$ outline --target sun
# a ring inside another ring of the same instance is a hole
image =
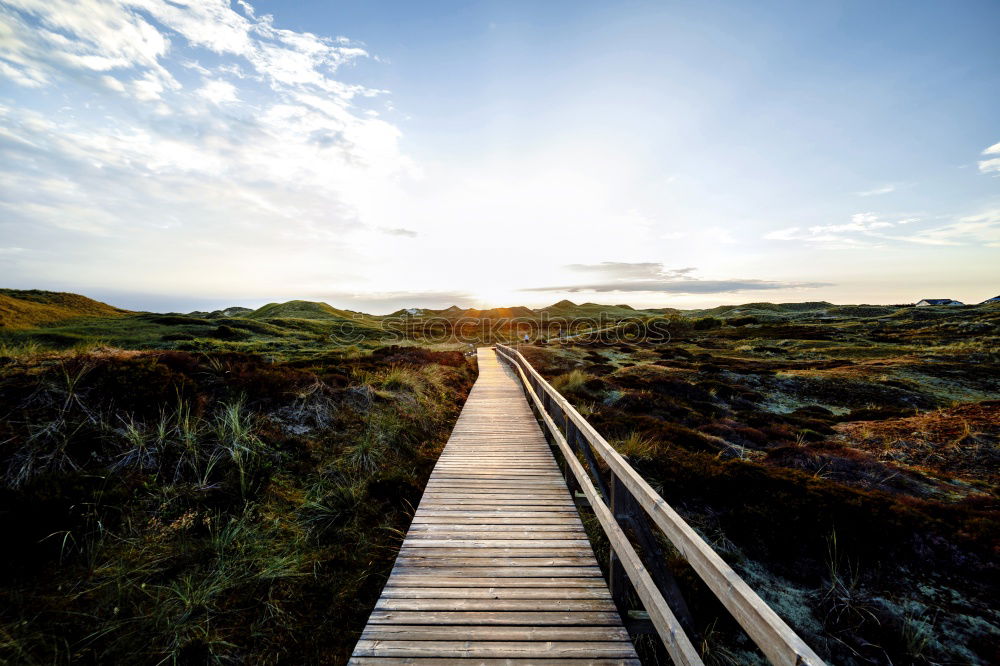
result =
[[[472,292],[473,306],[480,309],[515,306],[521,304],[517,301],[517,296],[512,289],[504,285],[492,285],[477,289]]]

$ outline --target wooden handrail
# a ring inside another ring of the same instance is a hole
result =
[[[679,664],[701,664],[695,651],[693,661],[684,646],[691,644],[640,561],[599,493],[549,413],[554,407],[577,428],[583,438],[681,554],[761,650],[771,663],[780,666],[821,666],[825,663],[804,642],[681,517],[576,410],[570,403],[543,378],[519,352],[508,346],[497,344],[495,348],[499,356],[516,367],[521,380],[587,497],[623,566],[672,658]],[[647,584],[653,585],[656,596],[648,589]]]

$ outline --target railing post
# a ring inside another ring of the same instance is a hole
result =
[[[690,639],[696,643],[700,640],[693,617],[675,578],[666,565],[666,554],[650,528],[646,514],[638,507],[633,498],[633,504],[635,508],[621,525],[632,533],[646,556],[645,561],[647,570]]]
[[[623,619],[628,617],[629,603],[628,598],[630,585],[625,571],[613,547],[609,549],[609,588],[613,599]],[[620,522],[619,513],[626,498],[632,499],[627,490],[616,475],[612,475],[609,508],[613,517]]]
[[[566,438],[572,447],[582,453],[584,457],[592,479],[595,483],[605,502],[609,502],[610,492],[608,486],[598,467],[589,443],[581,434],[576,424],[571,420],[568,414],[566,416]]]

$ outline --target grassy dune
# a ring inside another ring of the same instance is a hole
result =
[[[0,289],[0,329],[29,329],[42,325],[84,318],[117,318],[129,314],[128,312],[76,294],[33,290]]]

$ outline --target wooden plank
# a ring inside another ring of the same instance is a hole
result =
[[[611,599],[610,592],[605,588],[575,588],[571,587],[543,589],[520,588],[474,587],[399,587],[393,586],[384,588],[381,598],[401,599],[448,598],[475,599]]]
[[[532,511],[526,510],[513,510],[498,508],[471,509],[467,508],[450,510],[442,507],[436,507],[432,509],[418,509],[414,517],[470,517],[523,518],[557,518],[563,515],[575,516],[577,512],[573,509],[552,509]]]
[[[583,557],[592,556],[592,551],[589,547],[563,548],[506,548],[502,547],[434,548],[412,548],[412,542],[406,542],[398,555],[409,557],[415,556],[444,558],[491,557],[512,557],[527,558],[547,556],[568,557]]]
[[[521,525],[490,525],[486,526],[475,524],[452,524],[440,523],[436,524],[412,523],[408,531],[408,535],[418,533],[436,534],[452,531],[463,533],[481,532],[488,529],[490,534],[508,533],[512,534],[527,533],[533,534],[538,532],[549,533],[570,533],[585,534],[584,530],[578,525],[573,525],[569,520],[562,524],[544,525],[545,524],[536,525],[532,524],[528,527]]]
[[[577,665],[600,666],[640,666],[640,662],[637,658],[623,659],[588,658],[564,658],[558,659],[536,658],[513,658],[509,657],[495,658],[480,658],[470,662],[469,658],[415,657],[353,657],[348,662],[349,666],[368,666],[375,664],[382,666],[573,666]]]
[[[466,640],[475,641],[630,641],[629,633],[621,627],[584,627],[570,626],[548,627],[514,626],[470,626],[463,629],[463,635]],[[453,627],[429,625],[368,625],[362,635],[362,639],[371,640],[409,640],[414,641],[453,640],[455,636]]]
[[[616,611],[513,611],[509,612],[497,611],[400,611],[374,610],[369,619],[369,624],[418,624],[449,625],[498,625],[557,626],[570,625],[621,626],[621,621]]]
[[[506,524],[515,525],[580,525],[579,520],[574,516],[567,514],[555,514],[546,516],[503,516],[493,515],[471,516],[452,516],[448,515],[415,517],[411,524],[447,524],[451,525],[468,524],[488,525],[493,524],[501,525]]]
[[[454,598],[425,598],[411,599],[383,598],[376,603],[376,609],[383,610],[414,611],[615,611],[614,603],[609,599],[507,599],[485,598],[462,599]]]
[[[536,555],[517,557],[496,557],[488,556],[460,557],[450,556],[447,563],[451,566],[466,567],[506,567],[529,566],[535,567],[552,566],[588,566],[594,562],[592,554],[576,556],[554,556],[546,552]],[[397,567],[440,566],[441,557],[418,555],[407,553],[396,558]]]
[[[550,548],[554,549],[577,548],[589,548],[591,543],[586,539],[574,539],[570,538],[554,539],[519,539],[503,538],[491,540],[479,540],[456,538],[449,539],[427,538],[425,539],[412,539],[407,541],[406,545],[411,548],[432,548],[436,547],[459,548]]]
[[[424,500],[444,501],[451,503],[458,502],[481,503],[485,501],[491,504],[530,501],[536,503],[553,503],[563,501],[571,502],[572,498],[566,492],[560,493],[550,491],[538,492],[526,491],[520,492],[504,491],[494,490],[496,491],[474,493],[453,491],[447,492],[425,492]]]
[[[500,578],[517,578],[565,576],[570,577],[592,577],[599,578],[603,575],[596,563],[592,566],[582,566],[572,567],[550,566],[537,567],[533,566],[496,566],[489,569],[490,576]],[[436,567],[422,567],[400,566],[395,567],[393,571],[398,573],[435,575],[443,577],[481,577],[485,574],[483,567],[471,567],[444,564]],[[427,571],[434,568],[433,572]]]
[[[361,639],[355,650],[355,656],[384,657],[401,656],[408,657],[421,656],[479,658],[514,657],[539,658],[628,658],[635,654],[631,644],[615,641],[598,642],[550,641],[417,641],[369,640]]]
[[[533,540],[542,540],[564,538],[581,539],[586,540],[586,532],[573,528],[568,528],[564,530],[543,530],[533,531],[529,529],[508,530],[489,532],[482,529],[494,529],[498,526],[482,526],[472,525],[467,527],[473,529],[447,529],[433,530],[411,529],[408,534],[408,540],[415,541],[449,538],[456,538],[493,541],[508,539]],[[523,528],[528,526],[514,526]]]
[[[540,589],[576,587],[585,588],[607,588],[603,578],[597,577],[549,576],[542,575],[531,577],[499,577],[484,575],[493,572],[481,570],[479,576],[452,577],[440,575],[428,576],[423,573],[409,574],[402,572],[393,575],[387,583],[386,590],[396,586],[407,587],[468,587],[473,586],[495,588],[535,588]]]

